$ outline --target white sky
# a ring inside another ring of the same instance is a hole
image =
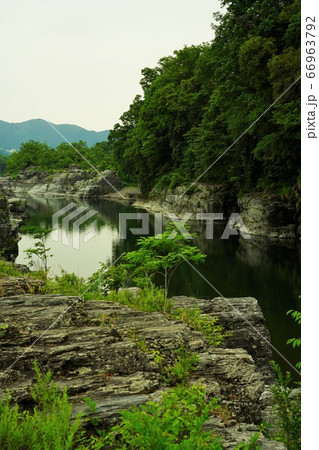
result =
[[[39,114],[23,101],[0,76],[0,120],[19,122],[41,116],[55,123],[71,123],[90,129],[99,130],[112,128],[140,90],[139,81],[141,68],[155,66],[159,59],[184,46],[212,40],[213,34],[210,25],[213,20],[212,13],[220,9],[218,0],[19,0],[0,0],[0,72],[33,106]]]

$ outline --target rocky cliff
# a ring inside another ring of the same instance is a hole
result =
[[[149,201],[139,201],[134,204],[137,206],[144,207],[149,210],[162,212],[165,214],[173,213],[180,217],[187,213],[191,213],[194,220],[198,213],[222,213],[227,221],[232,213],[240,214],[242,221],[235,221],[234,226],[240,229],[243,222],[250,235],[255,236],[262,236],[277,239],[295,239],[300,236],[300,218],[296,210],[278,195],[262,193],[246,194],[240,196],[230,195],[228,191],[222,186],[215,186],[198,183],[192,186],[186,192],[187,186],[181,186],[174,189],[167,189],[163,191],[154,190],[150,195]]]
[[[25,208],[25,202],[14,198],[9,199],[5,196],[4,191],[0,188],[0,253],[1,251],[0,258],[2,255],[5,259],[14,260],[18,254],[18,244],[19,238],[18,234],[19,226],[22,220],[22,216]]]
[[[49,196],[54,196],[88,198],[97,198],[106,196],[124,187],[115,173],[109,170],[104,171],[99,174],[95,172],[80,170],[76,166],[72,166],[68,171],[51,173],[38,171],[32,167],[17,175],[15,178],[7,177],[0,179],[0,185],[2,184],[5,189],[10,189],[16,194],[29,194]]]
[[[217,397],[224,413],[211,417],[205,428],[223,437],[225,448],[234,448],[238,442],[249,439],[258,429],[258,425],[269,412],[269,403],[263,401],[272,378],[269,362],[271,358],[270,348],[261,336],[270,339],[263,316],[256,300],[252,298],[229,299],[225,305],[225,299],[201,300],[184,297],[176,297],[172,299],[174,307],[198,307],[211,316],[217,316],[227,329],[232,330],[232,336],[228,337],[221,347],[211,347],[204,335],[188,326],[184,322],[168,320],[163,314],[139,312],[111,302],[77,301],[75,297],[52,295],[18,295],[0,298],[0,322],[7,324],[0,339],[1,358],[0,363],[0,383],[3,388],[9,388],[15,400],[23,406],[29,405],[31,400],[29,390],[33,376],[32,361],[37,360],[44,371],[50,369],[61,386],[67,386],[76,411],[86,410],[82,397],[89,397],[96,402],[97,409],[95,416],[107,427],[117,422],[120,410],[158,399],[167,387],[164,383],[158,366],[153,355],[154,350],[160,351],[173,361],[176,348],[183,346],[199,355],[199,363],[188,382],[206,384],[210,396]],[[282,449],[281,444],[260,438],[262,449]],[[249,328],[243,317],[248,319],[260,334]],[[44,331],[42,338],[32,345]],[[234,305],[239,312],[229,305]],[[61,319],[57,320],[67,310]],[[14,363],[13,367],[7,370]]]

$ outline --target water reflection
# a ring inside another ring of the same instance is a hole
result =
[[[228,240],[221,240],[220,237],[225,227],[225,223],[217,223],[214,227],[214,240],[206,240],[205,223],[192,223],[192,231],[196,231],[198,235],[196,243],[207,255],[206,263],[198,267],[200,271],[224,297],[252,296],[258,299],[270,330],[273,344],[293,363],[298,361],[298,353],[286,345],[286,339],[299,335],[300,331],[291,319],[287,318],[286,313],[289,309],[299,308],[298,299],[300,292],[300,247],[294,243],[281,242],[255,237],[250,240],[245,240],[232,235]],[[94,218],[97,222],[96,236],[86,243],[80,245],[80,250],[52,241],[52,237],[48,237],[47,243],[54,255],[50,263],[54,274],[63,269],[86,278],[99,268],[99,261],[114,260],[123,253],[135,249],[137,237],[128,232],[126,240],[119,239],[119,213],[146,212],[120,202],[105,200],[86,201],[71,199],[80,206],[85,206],[98,212]],[[219,295],[188,265],[184,264],[176,272],[172,280],[170,290],[170,295],[187,295],[206,298],[213,298]],[[43,227],[51,227],[52,215],[72,201],[65,199],[50,199],[28,196],[27,225],[37,225]],[[32,246],[32,238],[24,235],[19,244],[20,253],[17,262],[22,263],[26,261],[22,250]],[[154,217],[150,217],[150,234],[154,229]],[[81,236],[85,234],[90,224],[86,224],[81,230]],[[71,242],[72,226],[65,230]],[[140,226],[137,222],[131,222],[129,226]]]

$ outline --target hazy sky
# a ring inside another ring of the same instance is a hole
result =
[[[212,40],[213,34],[210,25],[213,19],[212,14],[219,9],[219,0],[18,0],[0,0],[0,52],[1,57],[0,74],[7,78],[41,115],[55,123],[71,123],[95,130],[109,129],[115,124],[122,113],[126,110],[136,94],[140,92],[139,82],[141,68],[153,67],[159,59],[184,46]],[[40,116],[0,78],[0,120],[19,122]]]

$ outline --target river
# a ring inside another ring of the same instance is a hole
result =
[[[226,224],[220,223],[214,226],[214,240],[206,240],[205,223],[197,223],[192,225],[198,235],[196,242],[207,255],[205,263],[197,267],[201,274],[225,297],[238,297],[251,296],[257,298],[264,314],[271,336],[272,343],[293,365],[301,358],[297,351],[286,345],[287,338],[300,336],[300,329],[285,313],[290,309],[300,309],[300,303],[298,299],[300,292],[300,244],[275,241],[257,237],[247,240],[237,236],[232,236],[227,240],[219,239]],[[27,196],[27,216],[26,225],[37,225],[45,228],[52,227],[52,215],[72,202],[89,211],[93,211],[94,216],[82,225],[78,238],[72,226],[75,219],[69,224],[59,224],[58,234],[47,236],[47,245],[54,256],[49,261],[51,274],[58,274],[62,269],[86,278],[99,268],[99,262],[114,261],[123,253],[135,249],[138,235],[134,235],[128,231],[126,239],[119,239],[119,213],[133,213],[146,211],[116,201],[106,200],[75,200]],[[185,295],[212,299],[220,295],[185,262],[175,273],[170,284],[170,295]],[[28,235],[23,235],[19,243],[19,255],[16,262],[26,263],[25,250],[33,246],[33,238]],[[150,234],[154,233],[154,217],[150,215]],[[279,356],[273,355],[283,368],[289,368]],[[138,222],[130,222],[130,226],[140,226]]]

